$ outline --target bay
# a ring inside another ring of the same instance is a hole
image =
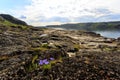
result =
[[[102,36],[109,38],[116,38],[116,40],[119,36],[120,38],[120,31],[93,31],[96,33],[100,34]]]

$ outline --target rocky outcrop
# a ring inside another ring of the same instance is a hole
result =
[[[16,28],[12,27],[2,26],[1,24],[0,29],[1,29],[0,34],[0,80],[5,80],[5,79],[9,80],[13,79],[14,80],[20,80],[18,79],[25,80],[55,80],[119,80],[120,78],[120,45],[119,39],[115,39],[105,38],[99,35],[92,32],[78,31],[74,31],[58,30],[54,29],[38,28],[31,27],[31,28],[23,30],[19,28],[15,27]],[[46,66],[45,64],[41,65],[39,60],[44,61],[42,60],[47,61]]]

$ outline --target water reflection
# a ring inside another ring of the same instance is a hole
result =
[[[116,38],[120,37],[120,32],[118,31],[93,31],[100,34],[105,37],[112,38]]]

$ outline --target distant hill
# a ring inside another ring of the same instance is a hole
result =
[[[56,25],[52,25],[46,27],[59,28],[69,29],[80,30],[93,31],[107,30],[116,30],[120,31],[120,21],[115,21],[113,22],[103,22],[89,23],[84,23],[70,24]]]
[[[33,27],[34,26],[29,25],[25,22],[14,17],[8,14],[0,14],[0,31],[4,29],[18,29],[27,30]]]
[[[4,22],[5,21],[9,22],[7,23],[12,23],[18,25],[22,25],[27,26],[27,23],[12,16],[8,14],[0,14],[0,21]]]

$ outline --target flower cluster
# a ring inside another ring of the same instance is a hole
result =
[[[49,64],[50,62],[46,59],[41,60],[39,61],[39,65]],[[50,58],[51,61],[55,59],[54,58]]]

